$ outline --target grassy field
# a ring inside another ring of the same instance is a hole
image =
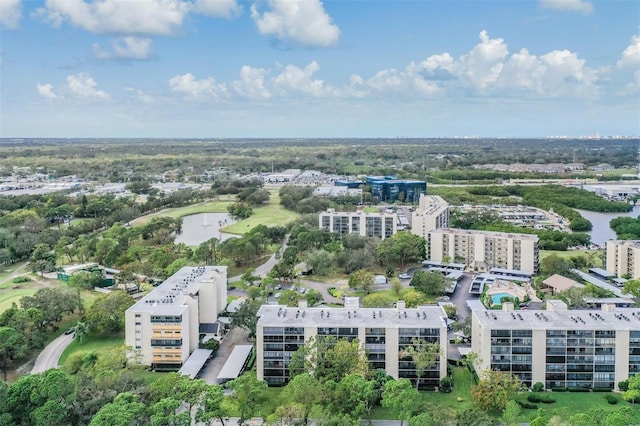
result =
[[[259,225],[272,226],[281,226],[291,222],[297,219],[299,215],[297,213],[287,210],[278,204],[273,204],[273,199],[271,203],[267,206],[255,208],[252,215],[248,218],[223,228],[222,232],[241,235]]]
[[[543,409],[549,416],[558,415],[567,420],[569,416],[592,409],[601,409],[606,412],[614,411],[627,404],[622,401],[615,405],[610,405],[604,397],[609,393],[589,392],[582,393],[572,392],[552,392],[547,394],[552,395],[556,402],[550,404],[538,403],[538,407]],[[466,367],[451,367],[454,385],[454,390],[450,393],[426,392],[422,393],[423,400],[428,403],[433,403],[443,407],[449,407],[457,411],[462,411],[474,407],[471,395],[471,388],[473,384],[471,374]],[[373,413],[373,419],[390,419],[395,418],[394,411],[380,407],[376,407]],[[519,423],[527,423],[537,416],[537,409],[523,409],[518,419]]]
[[[150,221],[155,217],[170,217],[174,218],[187,216],[202,213],[227,213],[227,208],[231,203],[231,201],[223,200],[213,201],[175,208],[164,209],[154,213],[140,217],[132,221],[131,224],[135,226],[144,224]]]
[[[601,250],[575,250],[561,251],[543,250],[539,250],[539,260],[541,261],[550,255],[554,254],[562,258],[568,258],[583,255],[585,255],[590,252],[598,253]],[[603,261],[599,256],[595,256],[594,259],[596,267],[603,267]]]
[[[32,278],[32,281],[20,283],[13,283],[11,279],[0,285],[0,313],[9,308],[14,303],[19,304],[20,299],[25,296],[32,296],[39,288],[50,287],[54,288],[67,285],[55,280],[50,280],[31,273],[28,277]],[[84,303],[85,308],[90,307],[93,302],[100,294],[94,291],[82,290],[81,297]]]
[[[74,340],[65,350],[62,354],[59,361],[59,365],[63,365],[68,358],[73,354],[80,352],[84,353],[88,353],[93,351],[98,352],[106,351],[124,345],[124,332],[114,336],[106,337],[91,335],[92,334],[85,336],[82,346],[78,341]]]

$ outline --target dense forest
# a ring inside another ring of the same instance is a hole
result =
[[[173,140],[135,139],[131,140],[63,139],[3,139],[0,154],[0,174],[11,174],[13,166],[28,166],[56,176],[76,175],[87,179],[122,182],[139,175],[153,176],[176,170],[176,178],[196,181],[210,179],[217,173],[249,174],[294,168],[319,170],[326,173],[343,174],[393,174],[402,177],[428,177],[430,181],[475,179],[483,181],[514,178],[553,177],[543,174],[470,170],[470,166],[494,163],[524,163],[535,164],[580,162],[588,166],[608,163],[615,167],[633,167],[637,162],[637,140],[595,140],[577,139],[557,140],[535,139],[400,139],[272,139]]]

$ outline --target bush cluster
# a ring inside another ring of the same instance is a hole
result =
[[[540,402],[548,404],[548,403],[552,403],[556,402],[555,398],[548,394],[538,393],[534,393],[529,395],[528,395],[527,399],[529,402],[536,403]]]

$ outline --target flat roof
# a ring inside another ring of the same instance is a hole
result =
[[[498,238],[515,239],[535,241],[539,240],[538,236],[533,234],[514,233],[510,233],[489,231],[475,230],[452,228],[440,228],[432,230],[428,233],[432,234],[436,234],[438,233],[443,234],[466,235],[484,235],[488,237]]]
[[[185,302],[186,298],[196,297],[201,285],[206,282],[210,283],[217,281],[226,283],[227,266],[201,266],[197,267],[184,267],[162,283],[128,309],[137,312],[147,312],[165,315],[180,315],[186,308]]]
[[[390,328],[417,327],[433,328],[446,327],[445,319],[447,315],[442,307],[435,305],[420,306],[416,308],[342,308],[323,308],[315,307],[309,308],[289,307],[282,305],[262,305],[258,312],[258,324],[267,327],[370,327]]]
[[[494,310],[474,313],[480,324],[486,328],[495,329],[520,329],[545,330],[640,330],[640,308],[608,311],[600,310],[561,310],[557,311],[541,310],[498,311]]]
[[[191,355],[185,362],[178,372],[182,375],[188,375],[191,379],[195,378],[211,355],[212,350],[204,349],[196,349]]]
[[[222,368],[217,376],[218,380],[229,380],[237,378],[240,374],[243,367],[253,348],[253,345],[236,345],[233,349]]]
[[[596,278],[577,269],[573,269],[572,272],[576,273],[584,280],[601,288],[609,291],[613,293],[616,297],[620,297],[624,298],[625,297],[622,292],[619,288],[606,282]]]
[[[487,309],[482,302],[478,299],[467,299],[466,303],[470,310],[475,311],[482,311],[487,310]]]
[[[527,276],[531,277],[534,274],[531,272],[521,270],[509,269],[494,267],[493,267],[489,269],[491,273],[499,274],[514,275],[520,275]]]
[[[605,270],[601,268],[593,267],[594,268],[589,268],[589,272],[593,273],[605,278],[613,278],[617,276],[615,274]]]

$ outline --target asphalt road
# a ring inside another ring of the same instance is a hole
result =
[[[65,349],[73,340],[74,335],[72,334],[66,335],[62,334],[43,349],[43,351],[39,354],[31,371],[31,374],[41,373],[52,368],[57,368],[59,359]]]

